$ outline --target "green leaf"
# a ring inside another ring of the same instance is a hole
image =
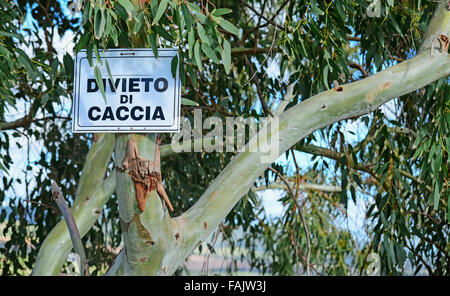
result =
[[[197,79],[194,71],[190,64],[186,64],[186,67],[189,75],[193,83],[193,86],[196,87],[197,87]]]
[[[203,44],[204,43],[210,44],[209,41],[208,37],[203,27],[200,23],[197,23],[197,31],[200,38]]]
[[[106,15],[106,21],[105,30],[104,34],[107,36],[110,35],[112,27],[112,20],[108,12]]]
[[[105,57],[105,64],[109,78],[112,81],[110,82],[114,81],[112,75],[109,64],[107,59]],[[112,88],[113,86],[114,91],[116,91],[116,88],[113,82],[112,84]]]
[[[174,56],[171,62],[171,70],[173,78],[177,77],[176,76],[178,63],[178,56]]]
[[[190,32],[192,31],[192,27],[193,23],[191,14],[188,8],[185,3],[182,3],[181,6],[181,8],[184,20],[185,20],[186,26],[187,31]]]
[[[173,44],[174,40],[173,38],[166,30],[159,26],[154,26],[153,29],[162,37]]]
[[[86,47],[86,56],[90,66],[93,67],[92,50],[92,44],[93,43],[89,42]]]
[[[8,176],[9,174],[9,172],[8,171],[1,161],[0,162],[0,170],[4,171]]]
[[[155,16],[157,11],[158,5],[157,1],[150,1],[151,14],[154,19]]]
[[[192,58],[193,53],[193,49],[195,41],[195,34],[193,30],[188,33],[188,44],[189,50],[188,48],[189,58]]]
[[[204,24],[210,19],[202,13],[200,12],[193,12],[193,13],[195,16],[200,22],[200,23]]]
[[[82,15],[81,25],[84,26],[89,19],[90,11],[92,8],[90,5],[86,5]]]
[[[136,12],[134,5],[128,0],[118,0],[118,3],[123,6],[126,10],[128,12],[133,16],[137,13]]]
[[[221,18],[220,19],[219,25],[225,30],[235,35],[239,35],[239,31],[237,27],[236,27],[230,22],[225,19]]]
[[[101,74],[99,69],[97,65],[96,65],[94,69],[95,78],[100,90],[102,95],[105,102],[106,105],[107,103],[105,91]]]
[[[14,49],[19,53],[19,56],[17,58],[20,64],[22,64],[25,68],[30,79],[33,80],[36,78],[36,74],[34,69],[32,66],[31,61],[28,56],[24,51],[19,48]]]
[[[228,8],[221,8],[217,9],[214,9],[211,14],[214,16],[218,17],[219,16],[227,14],[232,12],[232,10]]]
[[[118,35],[116,28],[113,26],[112,26],[110,35],[112,38],[114,42],[114,44],[116,47],[119,46]]]
[[[438,209],[440,197],[440,192],[439,183],[436,179],[435,184],[435,186],[433,194],[433,202],[434,210],[436,211]]]
[[[186,77],[184,67],[182,64],[179,68],[179,76],[181,81],[181,85],[184,86],[185,84],[185,79]]]
[[[203,52],[205,53],[205,55],[211,59],[217,64],[220,62],[219,60],[212,49],[209,44],[205,43],[202,43],[201,47]]]
[[[154,33],[152,33],[148,35],[148,39],[151,46],[153,52],[156,58],[158,58],[158,50],[156,40],[156,34]]]
[[[326,64],[323,70],[323,81],[326,88],[328,89],[328,78],[329,66],[327,65]]]
[[[199,106],[199,104],[197,102],[190,100],[186,98],[181,98],[181,103],[182,105],[193,106]]]
[[[97,46],[97,44],[94,44],[93,47],[97,62],[98,63],[103,66],[102,60],[99,53]]]
[[[14,33],[13,33],[2,31],[0,29],[0,35],[7,37],[15,37],[19,39],[22,43],[24,43],[28,44],[23,37],[24,36]]]
[[[117,12],[118,17],[124,20],[126,20],[128,19],[128,15],[127,11],[121,4],[117,3],[116,3],[114,7],[116,12]]]
[[[44,107],[49,99],[49,94],[47,93],[45,93],[42,98],[41,101],[41,106]]]
[[[54,78],[56,76],[57,70],[59,66],[59,61],[60,60],[57,59],[53,60],[53,62],[51,72],[51,77]]]
[[[143,11],[137,16],[133,31],[134,34],[137,34],[139,31],[143,23],[144,11]]]
[[[199,21],[204,24],[208,19],[201,11],[200,7],[196,5],[189,2],[187,2],[189,8]]]
[[[100,39],[103,35],[105,28],[106,22],[106,18],[104,14],[104,9],[98,9],[96,12],[94,23],[94,35],[96,39]]]
[[[110,14],[113,19],[117,21],[117,17],[116,13],[112,10],[108,10],[108,12],[107,10],[108,14]]]
[[[63,58],[63,62],[66,75],[71,78],[73,78],[74,72],[74,63],[73,58],[69,55],[71,54],[66,53]]]
[[[319,9],[316,2],[314,1],[313,0],[311,7],[311,12],[317,15],[322,15],[324,14],[324,10],[323,12],[320,8]]]
[[[353,185],[350,185],[351,196],[354,203],[355,205],[356,203],[356,193],[355,189]]]
[[[390,20],[392,25],[399,35],[403,37],[404,35],[398,24],[395,19],[391,16],[389,16],[389,20]]]
[[[447,221],[450,221],[450,196],[449,194],[447,201],[448,206],[447,209]]]
[[[231,63],[231,48],[230,43],[226,40],[224,40],[223,45],[222,60],[227,75],[228,74],[230,73]]]
[[[152,23],[152,25],[156,24],[160,19],[167,8],[168,2],[168,0],[162,0],[159,5],[154,19]]]
[[[203,70],[201,58],[200,47],[200,45],[198,39],[195,43],[194,48],[194,53],[195,59],[197,66],[201,72]]]

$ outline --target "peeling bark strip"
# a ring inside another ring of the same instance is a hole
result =
[[[122,162],[123,170],[128,172],[135,185],[136,198],[139,209],[143,212],[145,211],[146,201],[151,191],[156,190],[160,197],[162,197],[171,211],[173,211],[173,208],[167,195],[162,185],[161,172],[160,174],[159,167],[155,164],[159,163],[159,153],[155,153],[155,161],[147,160],[140,157],[136,141],[130,138],[127,142],[126,153]],[[155,149],[159,150],[159,143]]]
[[[140,218],[138,214],[135,213],[131,222],[130,223],[134,222],[136,225],[138,229],[138,233],[139,237],[141,237],[146,245],[154,245],[155,243],[152,238],[150,232],[145,227],[142,223]]]

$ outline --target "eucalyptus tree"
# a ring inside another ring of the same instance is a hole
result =
[[[449,274],[448,223],[450,209],[448,179],[450,57],[448,52],[450,31],[450,5],[449,1],[305,1],[263,0],[259,1],[91,0],[83,1],[80,19],[65,12],[57,1],[11,2],[2,1],[0,41],[2,77],[0,119],[3,179],[1,220],[7,226],[3,232],[12,238],[4,245],[3,273],[28,273],[32,267],[34,275],[59,274],[73,245],[66,224],[51,204],[50,184],[54,178],[61,186],[83,239],[91,273],[114,275],[170,275],[179,273],[187,257],[215,231],[228,241],[232,254],[241,246],[246,250],[241,256],[258,272],[274,274],[343,274],[364,273],[370,252],[379,254],[381,274],[405,274],[409,265],[415,273],[425,270],[430,274]],[[163,185],[176,211],[168,213],[155,191],[150,192],[144,210],[137,205],[135,183],[122,165],[128,143],[135,143],[141,159],[154,160],[156,134],[71,134],[67,108],[72,97],[73,61],[69,53],[59,57],[52,42],[67,30],[74,31],[75,52],[85,48],[94,71],[102,66],[98,61],[104,48],[151,48],[156,56],[158,47],[178,47],[180,56],[172,61],[172,68],[180,72],[184,96],[183,116],[194,123],[194,113],[202,109],[203,116],[255,118],[268,125],[246,140],[245,150],[233,152],[176,153],[171,142],[179,136],[164,135],[161,149]],[[367,202],[365,239],[361,239],[344,226],[350,200]],[[268,217],[255,191],[279,187],[285,192],[280,201],[286,207],[281,217]],[[28,158],[22,176],[8,170],[13,166],[16,149],[30,150],[30,142],[38,142],[42,150],[35,159]],[[263,159],[266,146],[257,138],[265,138],[276,155]],[[303,154],[314,156],[310,161],[296,161]],[[347,129],[355,125],[357,134],[353,139]],[[14,110],[26,111],[24,115],[11,118]],[[243,237],[236,239],[232,234],[243,228]],[[284,154],[288,164],[275,161]],[[23,196],[13,193],[19,188],[25,188]],[[121,250],[115,258],[114,249],[120,246]],[[27,56],[24,47],[33,53]]]

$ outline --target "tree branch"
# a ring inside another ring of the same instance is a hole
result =
[[[82,238],[95,223],[105,204],[115,189],[115,170],[105,180],[104,178],[112,153],[114,146],[114,134],[99,134],[99,139],[92,146],[86,158],[78,185],[74,203],[71,209],[72,214],[80,231],[80,235]],[[72,247],[71,239],[64,221],[60,221],[51,231],[47,236],[41,246],[33,270],[32,275],[58,275]]]
[[[299,190],[303,191],[307,191],[311,190],[316,191],[320,191],[334,193],[341,192],[342,188],[340,186],[319,184],[318,184],[303,183],[299,185]],[[285,190],[287,189],[285,185],[278,183],[273,183],[266,186],[253,187],[252,191],[256,192],[271,189],[280,189]],[[291,183],[288,184],[292,185]]]
[[[307,144],[298,149],[300,151],[312,154],[329,158],[339,161],[342,156],[342,154],[334,150],[317,146],[311,144]],[[375,175],[373,171],[374,164],[365,164],[363,165],[354,163],[352,159],[348,157],[348,161],[347,165],[352,168],[357,170],[366,172],[372,175]],[[415,177],[411,174],[403,170],[398,169],[399,174],[419,184],[423,184],[425,182]],[[425,188],[430,192],[434,191],[430,186],[426,185]]]
[[[284,26],[281,26],[273,22],[273,20],[269,19],[260,13],[254,8],[247,3],[246,1],[242,0],[241,0],[241,4],[248,8],[253,12],[259,17],[263,19],[268,23],[278,28],[279,29],[284,31],[285,30]]]
[[[55,181],[53,181],[51,186],[52,196],[61,212],[67,225],[70,236],[74,250],[80,257],[80,275],[89,275],[88,266],[86,260],[86,256],[83,245],[78,228],[72,214],[63,197],[60,189]]]
[[[364,68],[364,67],[356,63],[352,62],[350,62],[349,65],[350,68],[353,68],[359,70],[362,74],[363,78],[365,78],[369,76],[367,72]]]
[[[305,262],[307,274],[309,277],[310,273],[310,262],[309,264],[310,258],[311,247],[310,244],[310,237],[309,230],[305,221],[303,213],[298,200],[297,195],[294,195],[288,181],[276,170],[270,167],[268,168],[277,175],[287,187],[288,190],[293,199],[296,206],[298,210],[305,233],[307,244],[307,253]]]

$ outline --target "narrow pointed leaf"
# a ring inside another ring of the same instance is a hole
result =
[[[217,64],[220,62],[216,55],[212,49],[209,44],[205,43],[202,43],[201,47],[203,52],[205,53],[205,55],[211,59]]]
[[[239,33],[239,32],[238,28],[233,25],[232,23],[222,18],[221,19],[219,25],[225,30],[235,35],[238,35]]]
[[[231,48],[230,43],[226,40],[225,39],[223,43],[222,62],[223,62],[226,73],[227,74],[229,74],[231,66]]]
[[[168,2],[168,0],[162,0],[159,5],[154,19],[152,23],[152,25],[156,24],[160,19],[167,8]]]
[[[98,85],[102,95],[106,105],[106,103],[107,103],[105,91],[101,74],[99,69],[98,66],[95,66],[94,72],[96,81]]]

